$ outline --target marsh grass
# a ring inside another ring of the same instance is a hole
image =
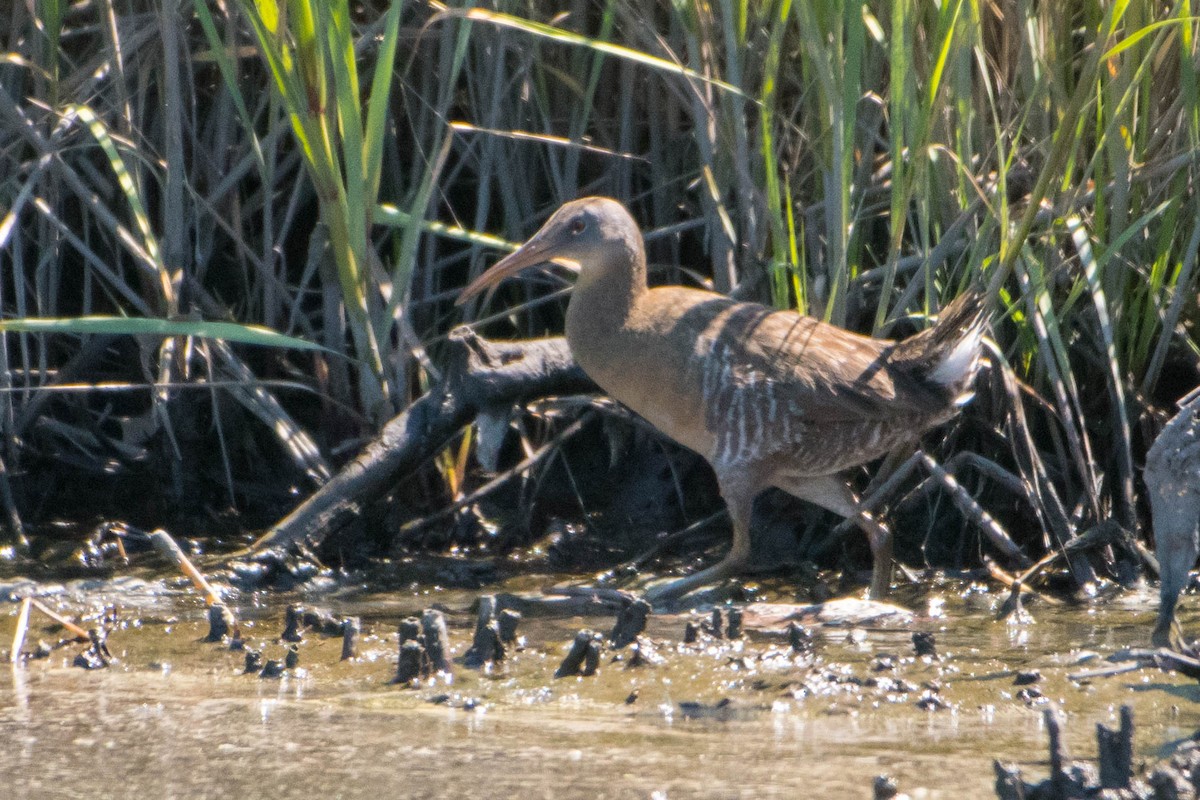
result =
[[[1146,446],[1175,399],[1200,380],[1195,330],[1200,221],[1195,176],[1200,131],[1195,14],[1188,2],[983,2],[829,4],[784,0],[452,4],[240,0],[163,3],[12,4],[0,57],[0,305],[8,332],[0,340],[2,456],[27,515],[55,493],[36,478],[62,465],[116,480],[154,462],[167,496],[214,483],[234,508],[253,504],[245,481],[283,451],[302,491],[327,475],[326,457],[342,458],[439,376],[439,343],[459,317],[451,302],[458,288],[565,199],[598,192],[623,199],[645,227],[656,282],[699,283],[885,336],[911,331],[967,286],[987,287],[995,309],[996,364],[1012,372],[985,382],[964,422],[927,446],[943,461],[967,452],[959,479],[1023,546],[1040,551],[1112,517],[1132,533],[1144,518],[1138,475]],[[505,285],[489,309],[472,309],[493,336],[536,336],[561,329],[561,284],[537,276]],[[413,501],[435,507],[469,484],[468,441],[455,441],[424,477]],[[979,547],[953,530],[952,560],[971,564]],[[103,389],[76,391],[80,381],[122,386],[128,398],[115,408]],[[553,428],[518,416],[523,438],[551,437]],[[234,374],[253,390],[229,395],[212,387]],[[249,325],[323,346],[308,352]],[[95,437],[81,458],[68,439],[82,432]],[[942,529],[930,509],[920,519],[927,533]],[[207,347],[211,336],[236,346]]]

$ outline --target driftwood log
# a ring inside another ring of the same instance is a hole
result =
[[[379,436],[324,486],[262,536],[251,546],[251,555],[301,544],[311,548],[320,545],[326,536],[358,517],[364,508],[390,490],[400,478],[437,453],[461,429],[481,414],[504,415],[514,403],[550,395],[598,391],[595,385],[576,364],[563,337],[515,342],[495,342],[482,338],[465,326],[459,326],[449,334],[448,361],[443,380],[385,426]]]

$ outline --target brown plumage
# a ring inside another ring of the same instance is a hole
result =
[[[567,311],[566,337],[577,362],[598,385],[674,440],[704,456],[714,469],[733,524],[733,546],[720,563],[650,593],[657,598],[679,595],[743,568],[750,554],[749,528],[752,500],[771,485],[855,520],[868,536],[875,562],[870,594],[884,596],[890,580],[891,533],[857,507],[857,500],[839,472],[876,458],[951,417],[968,398],[977,366],[983,322],[981,297],[971,292],[948,306],[935,326],[901,342],[864,337],[797,313],[734,300],[714,293],[676,286],[647,288],[644,245],[638,226],[621,204],[608,198],[587,198],[564,204],[528,242],[475,280],[460,296],[459,303],[526,267],[549,261],[579,273]]]

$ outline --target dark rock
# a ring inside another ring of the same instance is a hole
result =
[[[1028,706],[1043,705],[1049,701],[1040,690],[1035,687],[1030,686],[1022,689],[1015,696]]]
[[[453,668],[450,658],[450,643],[444,615],[436,609],[426,609],[422,614],[421,623],[424,647],[433,670],[438,672],[451,673]]]
[[[284,673],[284,663],[276,659],[268,659],[265,663],[258,676],[263,679],[273,679],[282,677]]]
[[[584,662],[581,674],[586,677],[590,677],[598,671],[601,654],[601,643],[599,637],[594,637],[587,645],[584,656]]]
[[[808,654],[812,652],[814,642],[812,633],[792,620],[788,625],[787,630],[788,641],[792,651],[798,654]]]
[[[739,711],[739,707],[729,698],[724,698],[711,705],[695,701],[680,701],[679,706],[680,711],[685,718],[694,719],[711,719],[726,720],[731,718]]]
[[[415,617],[408,617],[401,620],[398,627],[399,643],[403,644],[408,641],[422,638],[422,627],[421,620]]]
[[[720,608],[714,608],[711,613],[710,621],[707,632],[715,638],[720,639],[724,637],[724,617]]]
[[[879,654],[874,659],[871,666],[872,671],[877,672],[892,672],[896,670],[898,660],[894,655],[888,654]]]
[[[741,638],[743,633],[742,629],[743,619],[743,610],[739,607],[730,607],[727,613],[727,626],[726,635],[729,640]]]
[[[410,684],[431,674],[431,663],[424,646],[419,641],[411,640],[400,645],[397,673],[393,682],[403,684]]]
[[[107,632],[97,628],[93,628],[88,631],[90,643],[88,648],[76,656],[73,662],[73,666],[91,670],[104,668],[108,666],[115,660],[109,651],[106,642]]]
[[[880,775],[875,777],[873,784],[873,796],[874,800],[891,800],[898,795],[898,787],[894,779],[886,775]]]
[[[567,655],[561,663],[555,674],[556,678],[582,674],[587,675],[594,674],[599,665],[599,646],[597,634],[590,630],[584,629],[578,632]]]
[[[1120,727],[1114,730],[1097,723],[1097,736],[1100,785],[1104,788],[1124,789],[1129,787],[1133,776],[1133,739],[1134,731],[1131,706],[1122,706],[1120,710]]]
[[[291,642],[298,642],[303,640],[303,608],[297,604],[292,604],[286,607],[285,616],[285,628],[280,637],[282,641]]]
[[[92,650],[88,649],[76,655],[71,665],[77,667],[89,670],[102,669],[108,666],[106,661]]]
[[[465,666],[476,668],[490,662],[502,660],[504,656],[504,648],[500,637],[496,614],[496,598],[491,595],[484,595],[479,598],[476,625],[472,644],[464,657]]]
[[[512,609],[502,609],[497,616],[499,634],[502,642],[506,644],[513,644],[517,643],[517,629],[522,617],[521,613]]]
[[[613,629],[609,636],[609,640],[614,648],[620,649],[633,642],[645,630],[648,617],[653,609],[645,599],[639,599],[624,606],[619,613]]]
[[[326,636],[342,636],[342,619],[326,609],[316,608],[307,608],[303,610],[301,620],[303,625],[307,628]]]
[[[1015,675],[1013,683],[1018,686],[1027,686],[1036,683],[1041,680],[1042,676],[1039,670],[1035,669],[1019,671]]]
[[[342,622],[342,636],[343,640],[342,645],[341,660],[348,660],[357,657],[357,648],[358,638],[361,631],[361,625],[360,620],[356,617],[347,617]]]
[[[236,625],[236,621],[231,611],[224,604],[216,603],[209,607],[207,616],[210,627],[208,634],[205,639],[206,642],[220,642],[230,635]]]
[[[286,669],[295,669],[299,663],[299,650],[298,645],[292,644],[286,651],[284,664]]]
[[[625,668],[635,668],[649,666],[656,666],[665,663],[665,659],[658,653],[652,642],[644,637],[640,637],[634,642],[631,655]]]
[[[474,644],[464,659],[464,663],[469,667],[480,667],[487,663],[503,662],[506,655],[506,650],[500,635],[498,620],[492,619],[485,627],[477,630]]]
[[[916,707],[924,711],[938,711],[951,709],[952,705],[936,693],[931,692],[927,692],[915,703]]]

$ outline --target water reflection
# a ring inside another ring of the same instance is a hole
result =
[[[0,691],[0,771],[12,777],[10,797],[94,796],[97,788],[79,775],[104,775],[104,796],[264,796],[283,786],[303,787],[305,794],[369,798],[495,796],[548,797],[724,797],[867,796],[873,774],[889,771],[908,793],[927,786],[927,797],[989,796],[992,757],[1025,763],[1031,775],[1043,775],[1045,744],[1039,704],[1019,699],[1012,671],[1037,667],[1042,695],[1065,712],[1068,748],[1078,756],[1094,752],[1094,723],[1112,724],[1121,702],[1135,705],[1140,756],[1153,756],[1200,725],[1200,689],[1191,681],[1149,670],[1080,685],[1064,677],[1093,654],[1144,643],[1153,615],[1152,606],[1040,610],[1035,623],[1013,627],[951,602],[916,606],[946,610],[901,629],[830,630],[820,638],[812,668],[755,661],[777,643],[751,637],[739,648],[710,647],[686,653],[664,645],[665,665],[636,669],[606,658],[595,678],[551,678],[564,645],[580,626],[604,629],[610,620],[529,620],[524,631],[530,645],[488,674],[459,667],[454,681],[415,691],[394,686],[395,616],[364,617],[363,657],[347,664],[338,662],[339,643],[312,637],[301,646],[306,677],[265,680],[243,673],[243,655],[203,643],[202,609],[182,603],[163,617],[183,620],[116,632],[111,641],[122,649],[122,663],[96,673],[70,668],[67,654],[13,668]],[[910,639],[914,626],[936,634],[939,659],[916,659]],[[466,601],[451,621],[457,658],[471,638]],[[925,712],[914,706],[925,684],[937,684],[949,708]],[[272,638],[280,621],[269,618],[256,621],[257,647],[283,649]],[[683,621],[660,619],[651,633],[664,642],[677,641]],[[869,683],[884,679],[905,680],[912,686],[881,696]],[[0,618],[0,640],[11,631],[13,617]],[[710,713],[727,699],[736,713]],[[697,713],[682,713],[680,703],[695,703]],[[876,671],[894,660],[895,671]]]

